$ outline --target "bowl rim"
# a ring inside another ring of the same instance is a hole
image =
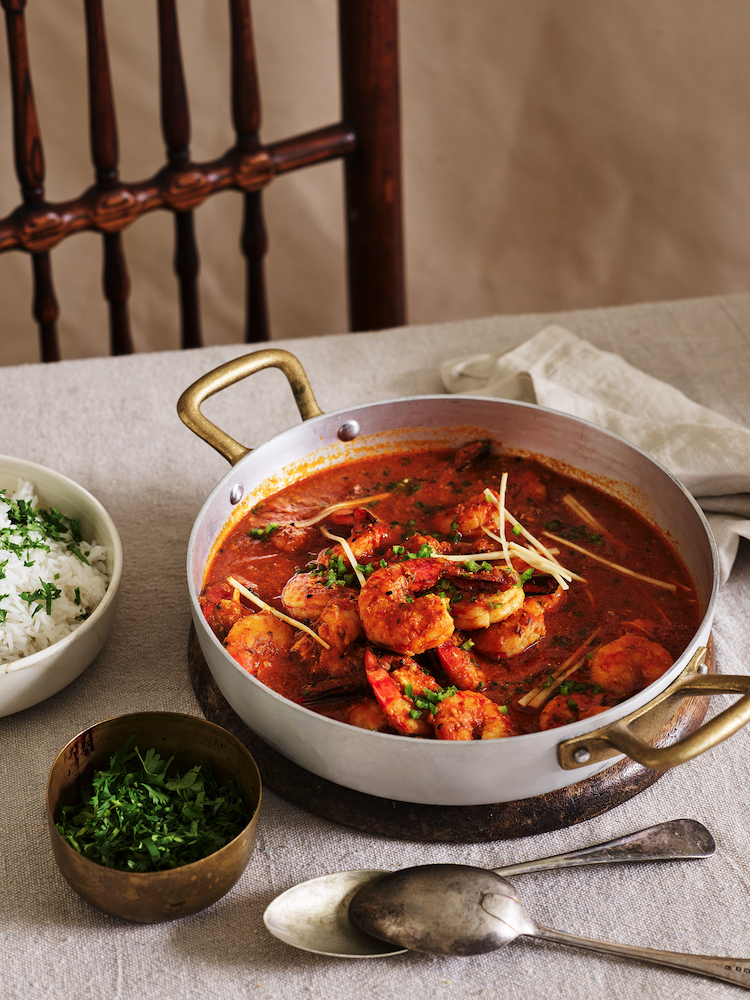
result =
[[[230,732],[217,724],[199,716],[193,716],[186,713],[157,710],[150,710],[113,716],[86,727],[69,740],[56,756],[50,767],[45,790],[45,807],[50,835],[56,839],[60,846],[86,868],[91,865],[92,875],[97,871],[105,871],[115,878],[119,875],[132,879],[145,880],[158,876],[164,877],[176,872],[184,872],[209,860],[216,857],[236,845],[236,841],[244,835],[257,818],[261,807],[263,792],[262,776],[257,762],[244,743]],[[257,803],[250,818],[235,837],[217,850],[193,862],[173,868],[150,872],[132,872],[101,865],[75,850],[58,831],[50,800],[52,772],[69,747],[92,730],[108,723],[136,717],[161,716],[165,715],[191,721],[221,732],[226,737],[243,750],[256,770],[258,781],[258,794]]]
[[[46,466],[13,456],[0,455],[0,474],[7,464],[30,473],[21,477],[34,483],[33,472],[37,470],[66,484],[90,503],[106,527],[112,538],[112,569],[105,593],[98,606],[80,626],[41,650],[0,664],[0,678],[7,674],[15,674],[41,664],[53,651],[56,653],[75,642],[78,636],[89,631],[97,624],[117,597],[122,577],[124,557],[122,544],[119,533],[111,516],[101,502],[83,486],[56,470]]]

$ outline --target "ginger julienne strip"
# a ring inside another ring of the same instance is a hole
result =
[[[328,506],[312,517],[304,520],[294,522],[296,527],[301,527],[301,528],[313,526],[336,511],[351,508],[363,508],[369,503],[383,499],[391,495],[386,492],[363,498],[357,498],[352,500],[344,501]]]
[[[544,534],[559,543],[583,554],[595,561],[626,576],[646,582],[673,592],[677,590],[677,584],[652,578],[629,569],[603,557],[596,555],[583,547],[567,539],[545,530]]]

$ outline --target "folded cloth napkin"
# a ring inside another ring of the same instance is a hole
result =
[[[718,546],[722,583],[728,578],[737,553],[740,535],[750,539],[750,430],[690,400],[677,389],[641,371],[613,353],[601,351],[561,326],[550,326],[507,354],[483,354],[446,361],[441,367],[442,381],[449,392],[488,396],[532,402],[588,420],[614,432],[648,452],[670,470],[696,498],[708,518]]]

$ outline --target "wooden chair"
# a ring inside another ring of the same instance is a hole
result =
[[[0,251],[21,250],[31,255],[34,282],[33,313],[39,328],[42,360],[60,359],[56,325],[59,311],[53,284],[50,250],[68,236],[84,230],[99,231],[103,238],[103,287],[109,305],[111,353],[122,354],[133,352],[128,312],[129,278],[120,232],[145,213],[161,209],[173,212],[175,223],[175,269],[179,286],[182,348],[201,345],[198,279],[198,253],[194,230],[194,211],[211,195],[230,188],[244,192],[244,218],[240,244],[246,260],[246,341],[269,340],[264,270],[267,241],[262,210],[262,190],[279,174],[336,158],[344,158],[350,328],[355,331],[380,329],[405,323],[402,226],[397,25],[397,0],[339,0],[342,122],[264,146],[259,138],[260,108],[249,0],[230,0],[232,117],[236,144],[211,162],[195,163],[189,158],[190,124],[179,37],[176,0],[158,0],[161,121],[168,159],[147,180],[123,184],[118,175],[118,140],[102,0],[84,0],[87,42],[91,153],[96,181],[79,196],[56,204],[45,201],[43,148],[35,109],[24,14],[27,0],[0,0],[6,19],[12,85],[15,165],[23,202],[0,223]]]

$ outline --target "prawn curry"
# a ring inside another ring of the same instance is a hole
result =
[[[207,623],[237,662],[266,686],[316,712],[358,727],[412,737],[457,740],[496,738],[554,728],[599,713],[638,692],[660,677],[684,650],[700,624],[699,601],[687,570],[669,543],[635,511],[592,485],[559,473],[535,458],[504,453],[494,441],[476,440],[460,447],[371,457],[316,473],[262,500],[233,526],[209,562],[200,601]]]

